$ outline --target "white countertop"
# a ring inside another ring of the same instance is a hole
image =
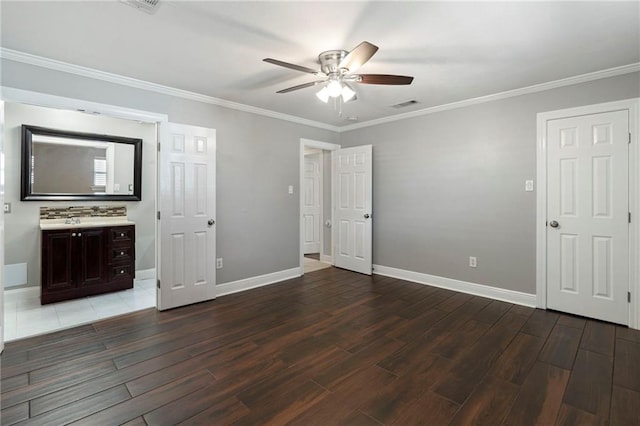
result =
[[[40,220],[40,229],[43,230],[70,229],[85,228],[111,226],[117,226],[134,225],[136,222],[131,221],[125,216],[118,216],[116,217],[80,217],[80,223],[75,223],[71,224],[65,223],[66,219],[44,219]]]

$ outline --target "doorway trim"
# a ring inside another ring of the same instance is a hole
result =
[[[330,143],[303,138],[300,139],[299,156],[299,241],[299,274],[304,276],[304,226],[302,214],[304,204],[303,202],[304,174],[304,156],[305,148],[314,148],[329,151],[333,151],[341,148],[341,145]],[[322,258],[324,251],[324,238],[321,234],[320,249],[320,257]],[[323,235],[324,233],[324,223],[321,223],[321,229]],[[331,259],[333,259],[333,244],[331,246]],[[332,208],[331,223],[333,223],[333,210]],[[333,187],[331,190],[333,196]],[[324,217],[321,222],[325,220]]]
[[[537,188],[536,237],[536,308],[547,309],[547,240],[546,233],[547,211],[547,151],[546,128],[549,120],[620,110],[628,110],[630,139],[629,152],[629,210],[632,218],[629,228],[629,290],[631,294],[628,322],[630,328],[640,329],[640,284],[638,280],[640,276],[640,262],[638,258],[640,251],[640,227],[638,223],[640,219],[640,184],[638,183],[640,167],[640,150],[638,146],[639,114],[640,97],[624,100],[544,112],[537,114]]]
[[[169,119],[167,114],[133,109],[119,106],[94,102],[80,99],[64,97],[50,94],[0,86],[0,101],[9,102],[67,110],[91,112],[114,118],[118,118],[156,124],[156,144],[163,143],[168,140],[170,133],[168,127]],[[158,223],[156,219],[155,234],[155,279],[158,275],[158,258],[160,246],[158,228]],[[160,168],[159,159],[156,159],[156,166],[154,171],[156,187],[156,193],[154,211],[158,211],[159,193],[158,179]],[[0,291],[4,291],[3,281],[0,285]],[[156,289],[156,310],[158,306],[158,298]]]

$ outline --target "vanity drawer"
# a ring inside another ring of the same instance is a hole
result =
[[[129,279],[129,280],[133,278],[133,267],[129,264],[127,265],[117,266],[113,266],[109,268],[109,280],[111,281],[123,279]]]
[[[109,253],[108,262],[110,264],[114,263],[129,262],[133,259],[132,252],[132,248],[129,246],[126,247],[113,247],[109,249]]]
[[[135,231],[133,226],[126,226],[122,227],[113,227],[109,229],[109,239],[112,244],[117,243],[132,243],[135,239]]]

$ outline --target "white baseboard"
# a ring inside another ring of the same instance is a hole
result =
[[[277,272],[253,277],[226,283],[218,284],[216,287],[216,296],[222,296],[244,291],[251,289],[260,287],[298,277],[300,276],[300,267],[294,268]]]
[[[10,264],[4,265],[4,288],[23,285],[27,284],[27,263],[17,263],[15,264]]]
[[[9,289],[5,288],[5,299],[9,295],[20,295],[20,297],[26,299],[40,297],[40,286],[29,286],[31,287],[26,287],[11,289],[10,287]]]
[[[530,307],[536,307],[536,295],[474,283],[436,276],[379,265],[373,265],[373,270],[374,274],[382,275],[432,286],[465,293]]]
[[[320,262],[331,264],[333,264],[333,257],[330,255],[328,255],[320,254]]]
[[[136,279],[137,280],[156,279],[156,271],[155,267],[150,269],[140,270],[136,270],[135,280]]]

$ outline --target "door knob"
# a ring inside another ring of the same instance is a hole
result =
[[[370,216],[367,212],[367,214],[364,214],[364,218],[366,219],[370,218]]]
[[[215,220],[211,219],[208,221],[208,225],[211,226],[213,226],[215,224]]]
[[[558,222],[554,220],[555,221],[551,221],[549,224],[551,227],[556,228],[560,225],[559,224]]]

